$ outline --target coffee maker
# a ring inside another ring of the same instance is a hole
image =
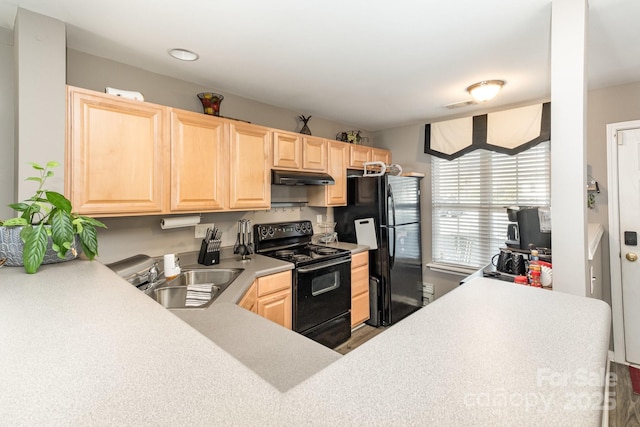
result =
[[[517,214],[519,207],[507,207],[507,213],[509,222],[507,226],[507,236],[505,241],[505,245],[509,248],[520,248],[520,236],[518,223]]]
[[[551,255],[551,238],[550,213],[549,208],[534,206],[532,207],[508,207],[507,211],[509,222],[507,229],[507,237],[504,244],[509,248],[528,252],[533,248],[537,249],[542,253]]]

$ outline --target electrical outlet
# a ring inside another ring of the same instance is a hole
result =
[[[197,224],[195,227],[195,238],[203,238],[206,236],[206,232],[208,228],[209,228],[213,229],[215,225],[214,223],[207,223],[203,224]]]
[[[319,224],[323,222],[322,217],[322,215],[317,215],[316,220],[317,223]]]

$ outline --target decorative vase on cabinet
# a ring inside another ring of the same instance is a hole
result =
[[[197,95],[203,105],[204,113],[209,115],[220,116],[220,105],[224,97],[223,95],[211,92],[205,92],[199,93]]]

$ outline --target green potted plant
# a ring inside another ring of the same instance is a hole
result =
[[[36,163],[30,163],[39,176],[28,177],[27,180],[34,181],[40,185],[33,196],[23,202],[10,204],[8,206],[21,214],[17,217],[0,222],[0,258],[7,258],[7,265],[23,265],[26,272],[32,274],[36,272],[41,264],[57,262],[76,258],[78,254],[77,244],[78,240],[82,250],[89,259],[93,260],[98,253],[97,227],[107,228],[103,223],[95,219],[73,213],[71,203],[68,199],[58,192],[46,190],[44,186],[48,178],[54,175],[52,169],[59,166],[58,162],[50,161],[44,167]],[[15,255],[22,249],[22,258]]]

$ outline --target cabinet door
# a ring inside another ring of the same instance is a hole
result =
[[[328,174],[332,176],[335,181],[335,185],[317,186],[309,186],[307,190],[309,206],[345,206],[347,202],[347,180],[346,176],[349,154],[349,144],[336,141],[327,140],[328,165],[327,170]]]
[[[282,272],[258,278],[255,283],[257,288],[256,312],[260,315],[281,325],[289,329],[292,328],[292,271]]]
[[[290,291],[292,287],[292,271],[285,271],[283,272],[261,277],[257,279],[257,295],[260,297],[280,291]]]
[[[351,286],[352,295],[351,306],[351,326],[352,328],[360,324],[369,319],[370,315],[369,300],[369,253],[366,251],[352,255]]]
[[[253,283],[238,303],[239,306],[252,312],[257,313],[257,280],[253,282]]]
[[[274,131],[273,134],[273,166],[278,168],[299,169],[302,167],[302,140],[301,135]]]
[[[329,159],[328,173],[335,179],[335,185],[326,186],[327,192],[327,206],[344,206],[347,202],[347,167],[349,155],[349,145],[344,143],[335,141],[329,141],[327,150]]]
[[[303,137],[303,169],[313,171],[321,171],[323,172],[327,171],[327,142],[324,138],[310,137]]]
[[[269,129],[258,126],[242,123],[230,122],[230,197],[229,208],[242,210],[251,209],[269,209],[270,205],[271,133]]]
[[[259,298],[257,302],[257,313],[261,316],[274,322],[279,324],[284,327],[290,329],[292,328],[292,299],[291,290],[274,293],[264,297]]]
[[[352,268],[351,277],[351,292],[353,296],[363,293],[368,293],[369,271],[368,263],[367,265]]]
[[[349,167],[353,168],[364,169],[364,163],[369,162],[372,160],[371,150],[370,147],[363,146],[350,144],[350,152]]]
[[[391,155],[389,151],[384,149],[372,148],[371,151],[371,161],[379,161],[384,163],[388,165],[389,164],[391,163]]]
[[[162,213],[165,209],[165,196],[167,192],[163,178],[168,168],[168,132],[167,107],[131,100],[87,90],[69,87],[68,92],[67,180],[66,191],[75,211],[82,214],[112,216],[121,215]]]
[[[370,315],[369,300],[369,293],[367,292],[356,296],[352,298],[351,315],[351,327],[353,328],[369,319]]]
[[[228,172],[228,139],[226,133],[227,125],[224,120],[207,115],[174,109],[171,114],[171,211],[205,211],[220,210],[226,207],[227,192],[226,179]]]

